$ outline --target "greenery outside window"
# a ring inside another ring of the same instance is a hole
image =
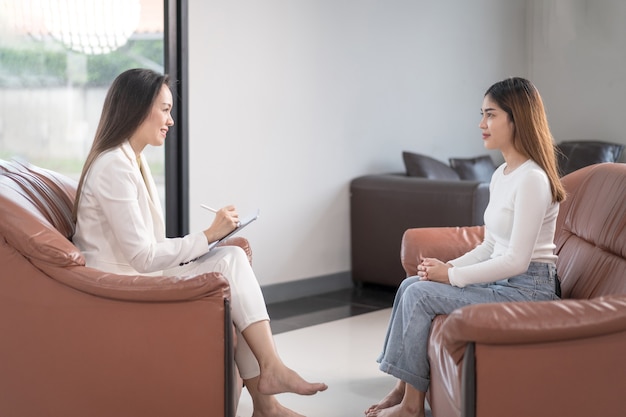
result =
[[[141,67],[164,73],[164,0],[95,0],[87,2],[71,2],[60,0],[5,0],[0,3],[0,159],[20,158],[37,165],[54,170],[78,180],[83,163],[92,143],[107,90],[114,78],[126,69]],[[165,167],[164,147],[149,147],[145,150],[162,199],[165,198]]]

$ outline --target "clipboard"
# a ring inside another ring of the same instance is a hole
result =
[[[243,217],[240,221],[240,225],[232,231],[223,237],[209,244],[209,250],[211,250],[220,243],[225,240],[231,237],[248,225],[258,219],[260,212],[258,208],[253,214]]]

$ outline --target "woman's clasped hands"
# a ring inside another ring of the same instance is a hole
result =
[[[418,272],[417,274],[422,281],[430,281],[442,283],[446,284],[450,284],[448,276],[448,269],[452,267],[452,265],[448,263],[445,263],[435,258],[423,258],[421,262],[417,268]]]

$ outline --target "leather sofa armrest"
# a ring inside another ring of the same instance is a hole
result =
[[[458,364],[462,360],[466,345],[471,342],[478,344],[509,345],[564,341],[593,338],[626,331],[626,294],[600,297],[588,300],[568,300],[533,302],[518,302],[483,304],[468,306],[454,311],[448,316],[443,325],[443,342],[447,350]]]
[[[221,299],[230,297],[230,290],[228,282],[221,273],[208,273],[192,276],[169,276],[123,275],[108,273],[95,269],[83,266],[61,267],[37,260],[32,258],[31,262],[41,270],[51,277],[69,287],[95,296],[126,301],[134,301],[155,302],[192,300],[200,298],[217,296]],[[248,240],[242,237],[234,237],[225,241],[223,245],[236,245],[242,247],[248,256],[249,261],[252,257]]]
[[[445,262],[457,258],[475,247],[482,242],[484,235],[484,226],[469,226],[467,227],[451,227],[417,228],[406,230],[402,238],[401,253],[401,263],[406,272],[407,276],[413,276],[417,274],[417,266],[424,257],[431,257],[439,259]]]
[[[63,268],[35,263],[36,266],[49,276],[69,287],[99,297],[127,301],[161,302],[168,301],[182,301],[217,296],[221,299],[230,297],[229,282],[219,273],[209,273],[193,276],[170,276],[120,275],[103,272],[92,268],[80,266]]]
[[[218,246],[239,246],[243,249],[247,256],[250,263],[252,263],[252,250],[248,240],[244,237],[240,236],[234,236],[218,244]]]

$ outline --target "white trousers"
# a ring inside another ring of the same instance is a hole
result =
[[[260,374],[260,369],[256,358],[241,333],[251,324],[264,320],[269,320],[267,309],[258,281],[243,249],[237,246],[221,246],[213,249],[193,262],[169,271],[167,273],[182,274],[190,274],[195,275],[208,272],[220,272],[229,281],[231,294],[231,310],[232,318],[237,334],[237,343],[235,351],[235,360],[241,376],[244,380],[253,378]]]

